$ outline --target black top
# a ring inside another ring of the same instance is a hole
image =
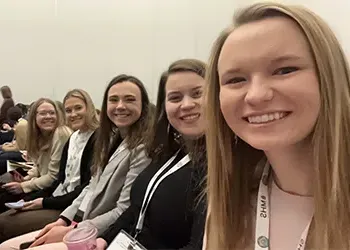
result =
[[[60,209],[62,210],[66,208],[78,197],[81,192],[89,183],[91,176],[91,169],[93,157],[93,153],[95,137],[96,132],[94,132],[89,139],[83,151],[80,167],[80,185],[76,187],[73,191],[64,195],[53,197],[52,195],[61,182],[63,184],[66,177],[65,171],[67,162],[69,145],[70,139],[64,146],[60,163],[60,169],[58,175],[58,179],[49,187],[32,193],[24,198],[25,201],[33,200],[34,199],[43,197],[43,209]]]
[[[204,228],[206,216],[206,207],[204,199],[200,199],[200,195],[202,191],[201,184],[205,175],[205,170],[204,166],[193,166],[190,161],[184,167],[165,178],[160,184],[154,194],[147,209],[142,232],[137,236],[137,240],[147,249],[202,249],[202,244]],[[118,233],[122,229],[134,236],[137,221],[147,186],[153,176],[164,164],[171,157],[164,157],[156,162],[154,160],[136,179],[130,193],[131,205],[118,219],[102,236],[109,245]],[[173,166],[182,159],[185,153],[181,151],[169,168]]]

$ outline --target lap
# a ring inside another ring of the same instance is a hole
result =
[[[20,212],[21,211],[10,210],[1,214],[0,215],[0,242],[4,241],[8,239],[40,229],[44,227],[48,224],[57,220],[61,212],[60,210],[41,209],[41,210],[26,211]]]

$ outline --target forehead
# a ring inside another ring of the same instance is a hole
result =
[[[229,35],[222,48],[218,63],[219,71],[222,72],[232,67],[238,67],[238,65],[250,64],[257,60],[261,63],[266,64],[267,61],[274,58],[287,55],[292,55],[300,57],[311,57],[307,40],[301,30],[295,22],[285,17],[275,17],[249,23],[241,26],[236,29]]]
[[[130,95],[137,96],[141,96],[141,91],[139,87],[134,83],[129,81],[124,81],[126,82],[121,82],[114,85],[110,88],[108,92],[108,96],[121,96]]]
[[[65,106],[68,106],[80,104],[85,104],[83,100],[82,99],[77,97],[72,96],[68,98],[65,102]]]
[[[54,106],[52,104],[45,102],[43,103],[40,105],[39,105],[37,110],[39,111],[42,110],[55,110]]]
[[[204,78],[193,72],[177,72],[179,73],[174,73],[170,74],[167,80],[165,88],[166,92],[174,91],[178,91],[180,92],[203,86],[204,84]]]

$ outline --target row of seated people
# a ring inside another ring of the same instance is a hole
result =
[[[147,249],[201,249],[206,215],[205,197],[203,197],[203,182],[206,170],[203,109],[202,104],[206,64],[196,59],[183,59],[172,63],[160,78],[156,108],[151,104],[146,90],[142,82],[134,76],[120,75],[111,80],[105,91],[100,115],[97,116],[95,107],[88,93],[79,89],[69,91],[63,101],[65,112],[69,127],[65,125],[63,115],[51,99],[41,98],[32,105],[28,118],[27,143],[27,153],[34,165],[24,176],[16,174],[11,181],[4,184],[0,192],[0,249],[68,249],[62,241],[65,235],[76,228],[92,226],[98,229],[97,249],[106,249],[122,230],[133,236],[137,233],[137,241]],[[5,203],[23,201],[23,206],[16,209],[8,209]]]

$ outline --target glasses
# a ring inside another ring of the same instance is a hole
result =
[[[46,117],[47,115],[51,116],[51,117],[56,115],[56,112],[54,111],[40,111],[36,113],[38,114],[37,115],[41,117]]]

